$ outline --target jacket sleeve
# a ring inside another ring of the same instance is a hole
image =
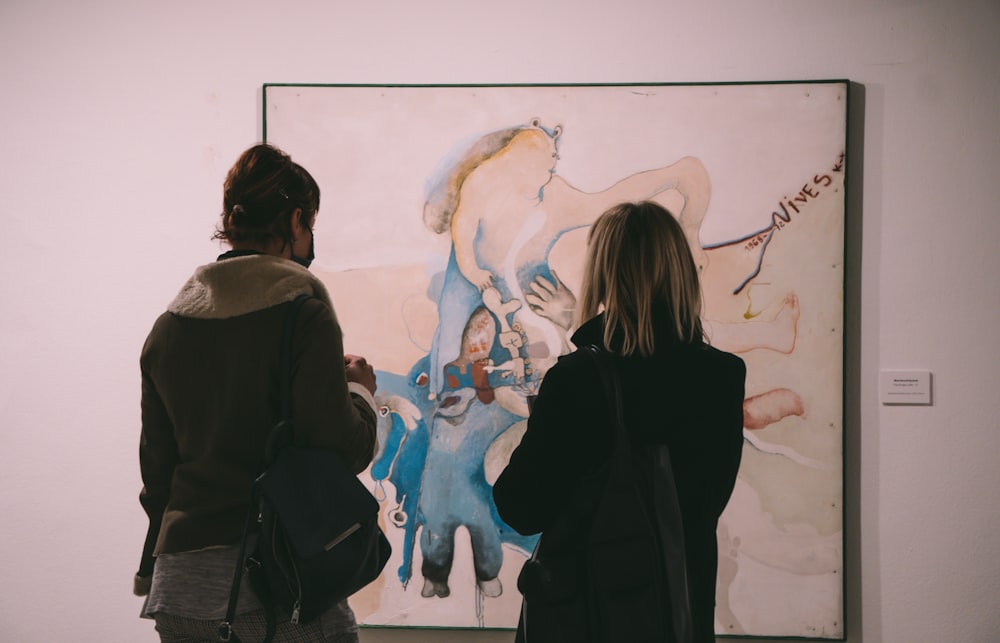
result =
[[[702,513],[716,520],[726,507],[734,488],[743,453],[743,403],[745,392],[746,366],[740,357],[727,354],[725,362],[718,369],[718,376],[713,385],[712,399],[705,402],[702,420],[704,435],[710,439],[701,441],[701,448],[690,454],[691,460],[688,464],[694,488],[702,490],[698,496],[700,506],[690,507],[690,511]]]
[[[141,378],[141,429],[139,447],[140,471],[143,485],[138,498],[148,518],[148,526],[139,567],[134,584],[134,593],[141,595],[148,593],[148,579],[152,575],[155,560],[153,554],[159,534],[163,516],[169,497],[173,472],[179,460],[179,451],[174,435],[172,423],[149,371],[148,364],[153,348],[154,329],[144,348],[140,362]]]
[[[509,463],[495,482],[493,490],[494,500],[501,518],[519,533],[528,535],[545,531],[567,503],[567,490],[575,489],[583,477],[599,466],[605,446],[599,430],[607,411],[602,403],[604,395],[593,367],[580,363],[590,358],[575,353],[563,358],[547,372],[528,420],[526,431],[519,446],[512,452]]]
[[[722,438],[720,447],[721,453],[719,475],[722,483],[717,501],[717,509],[720,515],[728,503],[734,488],[741,462],[744,442],[743,433],[744,420],[743,405],[745,394],[746,367],[743,360],[730,354],[731,362],[729,366],[729,384],[725,389],[724,396],[721,403],[717,409]]]
[[[346,376],[342,331],[333,310],[318,299],[310,299],[304,303],[297,319],[293,356],[292,413],[298,427],[303,429],[307,445],[337,450],[344,459],[345,464],[355,473],[363,471],[371,461],[375,454],[377,417],[372,396],[361,386],[349,386]]]

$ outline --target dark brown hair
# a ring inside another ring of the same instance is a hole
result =
[[[261,143],[246,150],[228,172],[224,185],[222,221],[213,238],[233,243],[246,242],[265,245],[272,240],[279,240],[286,246],[292,243],[291,214],[297,208],[301,208],[304,225],[311,225],[319,208],[320,190],[314,178],[302,167],[292,161],[289,155],[269,144]]]

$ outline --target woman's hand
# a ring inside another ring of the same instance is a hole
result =
[[[345,354],[345,364],[346,378],[348,382],[355,382],[363,385],[373,394],[375,393],[377,386],[375,373],[373,368],[364,357],[355,355]]]

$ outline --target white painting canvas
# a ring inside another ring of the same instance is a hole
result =
[[[717,632],[733,635],[843,638],[843,304],[847,81],[710,85],[394,86],[267,85],[264,89],[265,137],[314,174],[322,190],[313,269],[329,288],[345,335],[345,350],[366,356],[378,370],[379,453],[362,478],[382,504],[383,527],[395,550],[381,578],[350,600],[360,623],[370,626],[476,628],[514,628],[521,603],[515,580],[536,539],[519,535],[498,519],[490,487],[523,433],[530,397],[558,356],[567,352],[588,227],[610,204],[648,199],[662,203],[681,221],[701,272],[707,337],[718,348],[739,354],[748,363],[743,462],[732,500],[720,523]]]

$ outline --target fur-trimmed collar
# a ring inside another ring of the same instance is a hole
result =
[[[205,319],[225,319],[269,308],[291,300],[301,294],[311,294],[332,307],[328,293],[323,284],[308,270],[292,261],[279,257],[261,254],[229,258],[199,267],[168,307],[168,311],[181,316]]]

